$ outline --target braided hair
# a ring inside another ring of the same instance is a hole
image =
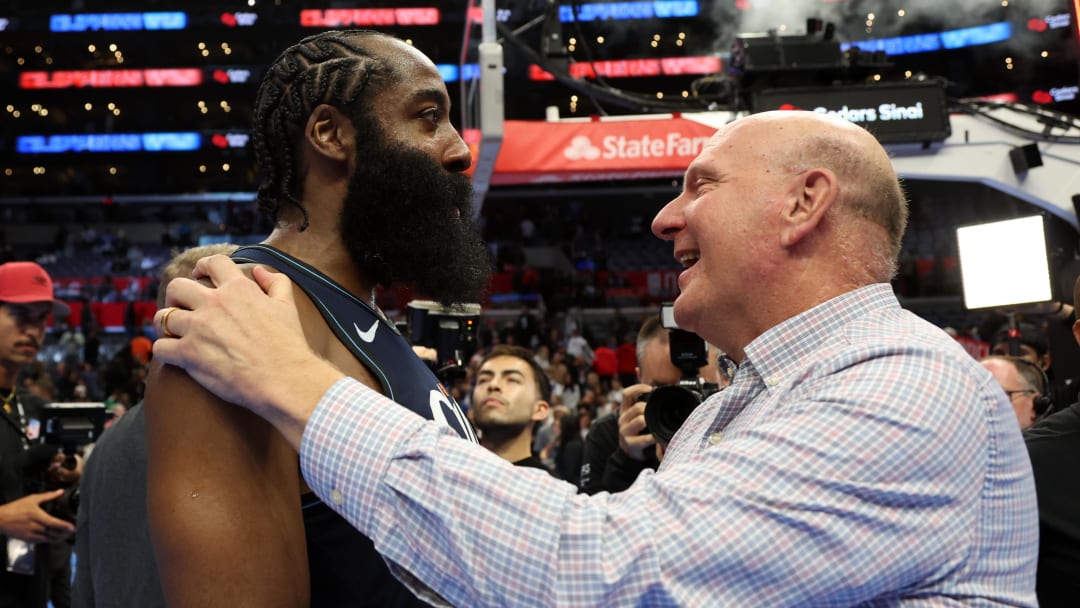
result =
[[[371,89],[388,80],[393,71],[388,61],[365,47],[364,42],[377,38],[394,39],[378,32],[359,30],[333,30],[307,37],[282,52],[267,71],[256,97],[253,125],[253,142],[256,164],[264,176],[256,194],[259,209],[276,223],[282,200],[298,208],[303,215],[300,231],[305,231],[309,224],[307,212],[299,199],[301,195],[303,167],[297,153],[298,145],[311,112],[319,104],[326,103],[341,109],[359,130],[368,121],[372,109],[359,102],[370,97]]]

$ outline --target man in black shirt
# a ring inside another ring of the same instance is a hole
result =
[[[1036,590],[1040,606],[1047,608],[1062,606],[1075,606],[1080,594],[1080,479],[1075,466],[1080,460],[1080,401],[1041,420],[1024,433],[1034,475],[1040,519],[1040,540]],[[1080,319],[1073,324],[1072,332],[1076,340],[1080,344]],[[1080,304],[1080,278],[1074,286],[1074,304]]]
[[[480,365],[472,398],[474,423],[480,432],[480,443],[494,453],[518,466],[546,468],[531,450],[534,427],[548,415],[551,387],[548,377],[527,348],[509,345],[500,345],[493,348]]]
[[[0,266],[0,548],[4,563],[0,571],[0,608],[40,608],[45,606],[49,574],[48,543],[61,541],[72,534],[74,527],[71,523],[54,517],[47,512],[48,504],[62,496],[63,490],[44,492],[46,477],[58,448],[41,444],[41,410],[45,404],[44,400],[17,385],[18,373],[34,360],[44,339],[46,320],[55,307],[67,308],[53,300],[52,280],[44,270],[34,262],[10,262]]]

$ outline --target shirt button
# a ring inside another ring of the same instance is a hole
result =
[[[715,445],[721,442],[723,437],[721,432],[714,432],[709,436],[708,441],[710,445]]]
[[[331,501],[337,506],[341,506],[344,501],[344,497],[337,489],[333,489],[330,494]]]

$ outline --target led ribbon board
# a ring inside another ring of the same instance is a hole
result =
[[[438,25],[440,21],[440,12],[438,8],[430,7],[412,8],[318,9],[305,9],[300,11],[300,26],[305,27],[329,28],[357,26],[387,26]]]
[[[101,153],[136,152],[193,151],[202,146],[202,135],[196,132],[154,132],[152,133],[80,134],[37,135],[19,136],[16,140],[16,151],[20,154],[53,154],[79,152]]]
[[[846,86],[822,88],[766,89],[754,95],[751,102],[753,112],[776,110],[807,110],[841,117],[866,128],[882,143],[941,141],[949,137],[951,131],[943,84],[936,82]]]
[[[1010,39],[1013,33],[1011,24],[1007,22],[1000,22],[991,24],[936,33],[912,35],[880,39],[875,39],[844,43],[841,44],[841,50],[845,51],[853,47],[865,52],[883,51],[889,56],[948,50],[995,43]]]
[[[570,76],[576,78],[594,78],[597,73],[605,77],[613,78],[634,77],[648,77],[691,74],[714,74],[720,72],[723,67],[720,58],[713,56],[696,56],[692,57],[671,57],[648,59],[610,60],[572,63],[569,67]],[[554,76],[538,65],[532,64],[529,68],[529,79],[536,81],[545,81],[554,80]]]
[[[253,79],[256,68],[244,67],[210,67],[206,68],[158,68],[136,69],[70,70],[44,71],[27,71],[19,74],[19,88],[29,90],[77,88],[132,88],[193,87],[206,83],[231,84],[245,84]]]
[[[699,7],[697,0],[682,1],[661,0],[649,2],[629,2],[591,3],[578,5],[577,19],[581,21],[612,20],[622,20],[664,18],[693,17],[698,15]],[[561,22],[571,22],[575,19],[571,6],[565,5],[559,7],[559,17]]]
[[[55,14],[50,16],[50,31],[57,32],[117,31],[160,30],[181,30],[187,27],[187,14],[183,12],[143,12],[141,13],[104,13],[82,14]]]

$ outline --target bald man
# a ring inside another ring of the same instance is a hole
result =
[[[889,286],[906,222],[906,200],[886,152],[869,133],[850,123],[811,112],[775,112],[744,117],[720,128],[688,168],[682,193],[661,210],[651,226],[683,266],[674,319],[739,362],[732,384],[697,407],[673,440],[657,473],[643,473],[625,493],[579,496],[569,483],[519,476],[511,465],[407,412],[309,353],[299,328],[288,281],[259,271],[254,284],[225,257],[205,258],[198,269],[219,288],[177,281],[169,289],[175,338],[157,342],[154,354],[183,367],[202,385],[270,420],[301,453],[303,472],[313,489],[373,540],[386,557],[411,572],[414,583],[451,605],[578,606],[623,605],[704,606],[938,605],[1033,606],[1038,526],[1030,466],[1011,406],[992,376],[945,333],[901,308]]]
[[[981,364],[991,373],[1000,385],[1010,401],[1022,431],[1026,431],[1035,424],[1041,412],[1036,402],[1046,389],[1043,385],[1044,377],[1038,364],[1025,358],[1000,355],[991,355],[980,360]]]

